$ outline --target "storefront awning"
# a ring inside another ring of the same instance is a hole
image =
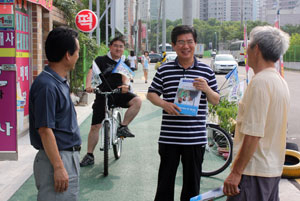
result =
[[[53,2],[53,0],[27,0],[27,1],[32,3],[41,5],[42,6],[48,10],[50,10],[48,11],[52,10]],[[18,0],[20,1],[22,1],[22,0]],[[19,1],[17,0],[15,0],[17,1]]]

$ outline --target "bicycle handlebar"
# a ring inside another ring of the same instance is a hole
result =
[[[104,92],[99,89],[100,88],[97,88],[93,90],[93,93],[98,94],[104,95],[108,95],[112,94],[121,93],[122,91],[122,89],[121,88],[117,88],[109,92]]]

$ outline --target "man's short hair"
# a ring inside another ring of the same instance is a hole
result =
[[[197,35],[196,31],[192,26],[186,25],[179,25],[181,26],[176,26],[172,31],[171,35],[171,39],[173,44],[176,44],[177,40],[177,38],[179,35],[191,33],[193,36],[195,44],[197,41]]]
[[[115,41],[121,41],[124,45],[125,47],[125,41],[123,36],[118,36],[116,37],[111,40],[109,45],[111,46]]]
[[[72,56],[77,49],[76,40],[78,36],[78,33],[74,30],[68,27],[61,26],[61,27],[54,28],[52,31],[50,31],[47,37],[45,44],[45,48],[46,56],[49,62],[57,62],[61,61],[64,56],[65,56],[66,52],[70,52],[68,53]]]
[[[290,38],[288,34],[277,28],[270,26],[256,26],[250,33],[250,38],[249,47],[254,48],[257,44],[262,54],[264,60],[276,62],[280,57],[282,55],[285,53],[289,46],[289,38]]]

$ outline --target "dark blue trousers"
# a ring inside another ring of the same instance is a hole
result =
[[[165,144],[159,143],[159,153],[161,160],[159,169],[157,190],[155,198],[155,201],[174,201],[174,188],[177,169],[181,159],[183,170],[183,183],[180,201],[189,201],[191,197],[198,195],[200,190],[200,180],[202,168],[202,163],[205,150],[205,145],[175,145]]]

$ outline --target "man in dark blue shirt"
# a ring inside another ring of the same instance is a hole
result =
[[[69,28],[63,27],[59,27],[52,30],[48,36],[45,45],[46,54],[49,64],[35,80],[32,85],[30,90],[29,103],[30,137],[32,146],[39,150],[34,161],[34,172],[35,180],[38,191],[37,200],[45,201],[62,200],[60,201],[71,200],[73,201],[78,200],[79,188],[79,154],[81,142],[76,112],[70,97],[70,89],[66,77],[69,72],[75,68],[75,64],[79,56],[79,43],[77,37],[79,33]]]

